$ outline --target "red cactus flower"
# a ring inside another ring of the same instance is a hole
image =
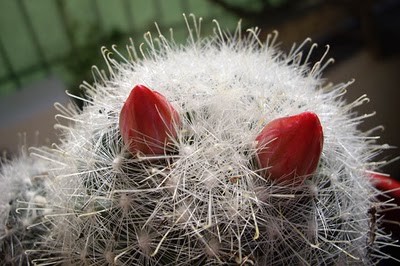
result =
[[[257,142],[257,155],[260,168],[266,169],[266,176],[272,180],[281,182],[296,183],[302,183],[306,177],[310,175],[316,170],[320,157],[323,145],[323,131],[318,117],[315,113],[309,112],[303,112],[303,113],[293,116],[276,119],[267,124],[256,138]]]
[[[140,152],[146,155],[164,154],[166,144],[177,135],[176,128],[180,123],[180,119],[178,113],[166,99],[163,95],[150,89],[143,85],[138,85],[133,88],[120,113],[119,122],[119,127],[124,143],[129,146],[129,151],[134,154]]]

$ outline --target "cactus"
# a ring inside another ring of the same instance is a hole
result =
[[[351,103],[343,101],[343,94],[351,82],[334,85],[325,83],[321,76],[324,69],[331,61],[324,55],[313,67],[307,64],[315,44],[303,55],[309,39],[286,54],[279,50],[276,44],[277,33],[270,34],[264,42],[259,39],[257,29],[250,29],[243,35],[240,23],[233,34],[222,32],[217,22],[214,35],[207,38],[200,37],[200,20],[185,17],[190,37],[183,47],[161,34],[155,38],[146,33],[147,49],[141,46],[138,54],[132,41],[125,58],[114,46],[112,52],[102,49],[109,74],[94,67],[94,84],[82,83],[88,98],[82,112],[73,106],[57,106],[60,112],[56,127],[62,131],[61,143],[49,148],[34,148],[32,155],[44,159],[50,164],[47,173],[51,184],[46,193],[47,202],[52,202],[52,211],[43,222],[52,226],[31,248],[32,262],[40,265],[372,265],[389,256],[379,251],[382,246],[395,245],[380,225],[383,218],[375,211],[391,202],[382,203],[375,198],[381,193],[370,182],[370,173],[380,165],[370,160],[387,146],[375,144],[374,129],[362,133],[356,128],[368,115],[358,116],[354,109],[368,99],[363,96]],[[112,56],[113,52],[120,57],[120,63]]]
[[[32,257],[30,258],[26,251],[34,249],[37,242],[43,241],[49,230],[50,225],[45,221],[44,216],[50,213],[52,209],[48,208],[47,198],[48,184],[46,178],[46,173],[49,168],[49,164],[45,161],[28,156],[28,152],[26,147],[21,147],[21,153],[18,158],[11,161],[4,162],[1,166],[0,173],[0,259],[1,265],[29,265]]]

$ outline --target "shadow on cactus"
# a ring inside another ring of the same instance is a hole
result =
[[[250,29],[244,34],[239,24],[235,33],[223,33],[216,22],[215,35],[204,39],[200,35],[200,21],[191,16],[185,19],[190,28],[187,45],[180,46],[160,33],[156,39],[146,34],[147,46],[140,46],[141,60],[134,45],[128,46],[128,57],[123,57],[113,46],[113,52],[122,58],[119,62],[111,56],[112,52],[102,49],[110,73],[95,72],[96,80],[94,84],[83,83],[89,97],[82,111],[70,106],[64,107],[57,105],[59,111],[57,128],[62,132],[61,143],[50,148],[33,149],[33,155],[49,161],[48,178],[50,185],[45,198],[55,207],[42,221],[52,224],[51,229],[32,246],[33,262],[39,265],[347,265],[372,265],[389,256],[379,251],[382,246],[396,245],[382,227],[383,217],[378,210],[384,207],[396,207],[389,198],[382,202],[376,198],[384,194],[373,186],[371,172],[377,170],[380,164],[370,160],[386,146],[377,145],[371,132],[359,132],[356,127],[366,116],[356,116],[354,109],[367,100],[363,97],[349,104],[341,98],[350,82],[334,85],[326,83],[320,78],[324,69],[331,61],[324,58],[311,67],[307,63],[315,45],[311,45],[308,54],[303,54],[309,39],[286,55],[280,51],[275,43],[278,34],[271,34],[264,43],[258,37],[258,29]]]

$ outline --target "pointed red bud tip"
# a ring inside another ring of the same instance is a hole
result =
[[[163,95],[150,89],[143,85],[137,85],[132,90],[121,111],[119,119],[119,127],[124,143],[129,146],[129,151],[134,154],[140,152],[146,155],[164,154],[166,145],[170,140],[170,138],[175,138],[177,134],[176,129],[180,124],[180,119],[178,113]]]
[[[374,173],[370,173],[372,186],[373,185],[374,186],[381,191],[386,193],[395,199],[400,201],[400,182],[389,176],[381,173],[373,172]]]
[[[272,180],[287,183],[301,183],[316,170],[320,157],[323,145],[323,131],[318,117],[315,113],[309,112],[303,112],[303,113],[293,116],[276,119],[267,124],[256,138],[257,142],[257,154],[259,166],[263,169],[266,169],[266,177]]]

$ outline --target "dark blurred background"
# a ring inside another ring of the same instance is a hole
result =
[[[379,142],[400,147],[399,91],[400,87],[400,0],[188,0],[48,0],[34,1],[24,0],[0,0],[0,150],[6,150],[10,154],[15,153],[20,139],[17,132],[27,132],[27,144],[46,144],[56,140],[52,127],[55,121],[53,102],[57,101],[65,104],[69,100],[63,90],[80,94],[79,85],[83,80],[92,81],[91,65],[103,66],[100,46],[117,44],[123,51],[131,36],[136,44],[143,42],[143,33],[149,31],[156,35],[155,20],[165,34],[172,27],[176,41],[183,42],[188,35],[181,13],[193,13],[198,17],[203,17],[203,35],[212,33],[212,19],[216,17],[223,29],[234,30],[238,20],[242,19],[243,28],[257,26],[262,29],[261,36],[265,36],[274,29],[278,30],[282,49],[288,51],[293,42],[301,43],[307,36],[320,45],[312,60],[317,61],[325,49],[326,44],[332,46],[329,55],[337,61],[325,71],[325,77],[333,82],[345,82],[354,78],[356,82],[349,88],[347,98],[349,102],[366,93],[372,101],[356,110],[361,114],[377,111],[376,115],[360,126],[363,131],[381,124],[385,129]],[[382,171],[400,179],[400,161],[396,161],[383,167]],[[400,154],[400,150],[395,148],[382,154],[377,158],[389,161]],[[40,131],[39,138],[35,132]]]

